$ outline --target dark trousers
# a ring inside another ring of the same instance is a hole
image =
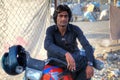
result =
[[[73,79],[76,80],[89,80],[91,79],[86,79],[86,71],[85,73],[87,64],[87,58],[85,56],[81,56],[79,53],[76,53],[72,54],[72,55],[75,60],[76,64],[76,71],[72,72],[71,71]],[[65,59],[66,58],[62,58],[55,56],[57,57],[53,57],[59,59],[66,63],[66,65],[63,64],[59,62],[53,61],[52,60],[49,64],[61,67],[66,70],[67,68],[67,63]]]
[[[86,68],[82,69],[82,70],[72,73],[73,79],[74,80],[89,80],[91,79],[86,79],[86,71],[85,73]]]

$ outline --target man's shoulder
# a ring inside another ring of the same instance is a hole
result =
[[[52,25],[48,27],[48,29],[53,30],[57,29],[56,28],[56,25]]]
[[[71,29],[77,31],[75,30],[80,30],[80,27],[76,25],[72,24],[69,24],[69,25]]]
[[[47,28],[52,28],[56,27],[56,25],[51,25]]]

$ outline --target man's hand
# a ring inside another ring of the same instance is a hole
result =
[[[87,79],[91,78],[94,74],[94,70],[93,67],[88,65],[86,68],[86,75]]]
[[[76,69],[76,64],[74,59],[70,53],[68,51],[65,55],[67,63],[67,68],[71,71],[77,70]]]

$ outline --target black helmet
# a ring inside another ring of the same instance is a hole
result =
[[[15,45],[9,48],[9,52],[6,52],[2,57],[2,67],[7,74],[12,75],[16,75],[20,73],[20,72],[17,71],[19,70],[16,70],[19,65],[20,68],[20,65],[23,69],[24,71],[26,64],[26,54],[25,50],[22,46],[18,45]]]

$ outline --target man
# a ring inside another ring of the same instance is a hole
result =
[[[45,43],[44,41],[44,46],[47,51],[47,54],[48,58],[57,58],[61,60],[66,62],[67,64],[67,69],[72,72],[74,71],[74,76],[73,74],[74,80],[88,80],[92,77],[94,73],[93,66],[94,58],[93,54],[94,52],[92,46],[91,46],[86,38],[83,33],[81,29],[77,26],[69,23],[71,19],[72,15],[70,8],[66,5],[59,5],[54,12],[53,17],[55,23],[56,24],[49,27],[48,28],[46,32]],[[86,57],[80,55],[80,51],[77,45],[77,43],[76,39],[78,39],[84,49],[85,49]],[[62,64],[53,63],[55,64],[53,65],[62,66]]]

